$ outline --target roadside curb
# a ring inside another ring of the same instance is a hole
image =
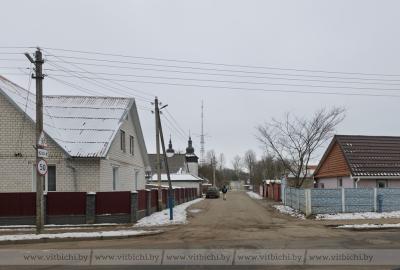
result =
[[[85,237],[80,237],[58,238],[49,238],[35,239],[13,240],[8,240],[0,241],[0,246],[14,244],[24,244],[45,243],[62,242],[81,241],[102,240],[124,239],[129,238],[142,237],[161,234],[165,232],[162,230],[158,230],[156,231],[149,231],[145,233],[136,235],[113,236],[107,236]]]

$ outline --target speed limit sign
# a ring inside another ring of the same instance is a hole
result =
[[[43,160],[40,160],[37,164],[37,170],[40,175],[46,175],[48,170],[47,162],[46,161],[42,159]]]

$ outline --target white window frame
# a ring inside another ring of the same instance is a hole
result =
[[[338,188],[342,188],[343,186],[343,178],[342,177],[338,177],[337,180],[337,186]]]
[[[117,166],[112,166],[112,190],[115,191],[118,189],[119,175],[119,167]]]
[[[138,190],[138,185],[139,175],[140,171],[136,169],[134,169],[134,190]]]
[[[135,141],[135,140],[134,136],[130,135],[129,136],[129,151],[132,156],[134,155],[135,145],[134,147]]]
[[[33,165],[32,176],[32,180],[31,185],[32,183],[32,192],[36,192],[36,183],[37,169],[35,164]],[[48,189],[48,174],[46,174],[45,177],[45,181],[44,185],[45,187],[44,192],[49,192]],[[48,164],[48,166],[52,166],[56,167],[56,191],[57,189],[57,166],[54,164]]]
[[[124,130],[120,129],[120,148],[123,153],[126,153],[126,132]]]

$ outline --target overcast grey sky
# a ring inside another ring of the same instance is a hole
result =
[[[264,0],[188,1],[151,1],[103,1],[99,0],[87,1],[35,1],[3,0],[2,5],[0,46],[33,46],[113,53],[138,56],[189,60],[255,66],[365,73],[400,74],[400,29],[400,1],[338,1],[268,1]],[[287,111],[306,117],[319,108],[335,106],[346,106],[348,116],[338,128],[338,133],[346,134],[387,135],[400,135],[400,126],[397,122],[400,111],[400,98],[388,97],[343,96],[232,90],[212,87],[174,86],[146,83],[120,82],[128,87],[158,95],[162,102],[169,104],[169,110],[185,131],[191,130],[192,134],[199,134],[201,99],[205,104],[205,128],[210,137],[206,138],[206,148],[225,153],[230,166],[230,159],[237,154],[241,155],[248,149],[255,149],[259,155],[263,152],[255,137],[255,126],[273,117],[278,118]],[[143,78],[139,79],[147,81],[227,86],[231,87],[310,91],[398,94],[399,85],[353,85],[357,87],[374,87],[387,90],[366,90],[317,88],[294,86],[221,83]],[[336,86],[341,84],[214,76],[103,68],[101,72],[166,76],[172,77],[278,83],[326,85]],[[148,151],[154,152],[155,141],[153,116],[146,110],[139,110]],[[45,94],[84,94],[46,77],[44,87]],[[340,74],[310,73],[264,69],[234,68],[248,71],[333,76],[344,77],[349,75]],[[0,73],[25,87],[28,85],[28,76],[9,75],[12,71],[0,68]],[[165,133],[172,134],[175,148],[184,150],[186,142],[167,127]],[[59,51],[51,51],[60,56],[80,56],[116,60],[111,57],[77,54]],[[2,61],[0,66],[29,67],[28,61]],[[185,64],[177,62],[161,62],[165,64],[209,68],[225,68],[220,66]],[[371,76],[353,75],[364,78],[391,79],[390,84],[395,84],[400,76]],[[193,136],[197,154],[199,154],[199,137]],[[160,63],[161,61],[139,60],[146,63]],[[139,100],[140,106],[149,107],[148,103]],[[73,78],[63,77],[67,81],[81,82]],[[3,58],[17,58],[12,55],[0,55]],[[87,70],[99,72],[90,66],[84,66]],[[97,89],[109,95],[114,94],[104,89]],[[137,61],[133,59],[117,58],[121,61]],[[2,48],[1,52],[20,51]],[[96,90],[95,86],[88,84],[87,88]],[[124,77],[121,79],[134,80],[138,78]]]

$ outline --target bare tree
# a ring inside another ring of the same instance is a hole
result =
[[[239,181],[240,173],[241,171],[243,166],[241,157],[238,155],[236,155],[232,160],[232,165],[236,175]]]
[[[218,159],[219,169],[220,171],[224,171],[223,170],[225,166],[225,161],[226,163],[225,155],[222,153],[221,152]]]
[[[254,188],[254,181],[253,177],[254,167],[256,163],[256,155],[254,151],[252,150],[248,150],[245,154],[243,160],[246,167],[248,169],[249,175],[250,184],[253,185],[253,190]]]
[[[258,133],[257,137],[260,142],[264,144],[268,152],[277,157],[283,164],[286,170],[295,177],[295,187],[301,187],[307,176],[307,167],[311,159],[314,158],[315,151],[325,143],[333,136],[336,126],[344,120],[345,116],[345,109],[336,107],[329,110],[321,109],[314,113],[313,117],[309,119],[293,117],[287,112],[285,118],[279,121],[274,119],[270,122],[257,127]]]
[[[216,154],[214,150],[209,150],[211,151],[208,151],[206,156],[207,158],[207,162],[211,165],[213,172],[213,186],[215,186],[216,182],[216,169],[218,161],[217,160]]]

